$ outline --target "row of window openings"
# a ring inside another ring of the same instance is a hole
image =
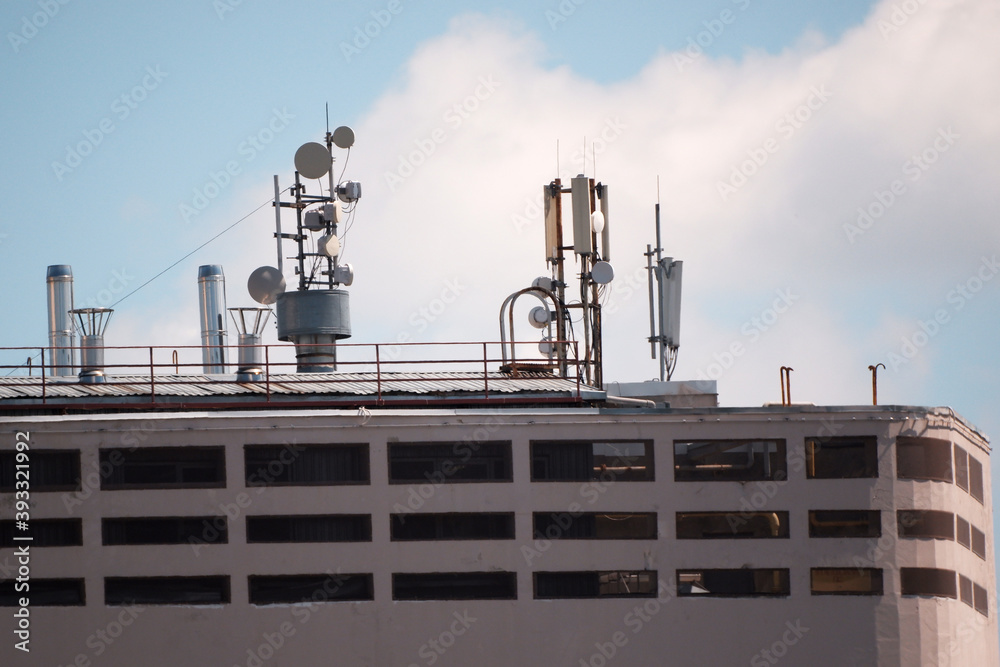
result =
[[[153,447],[131,450],[99,449],[99,476],[101,489],[225,487],[226,481],[224,447]],[[370,482],[368,444],[346,445],[248,445],[244,447],[245,478],[248,486],[366,484]],[[531,481],[654,481],[653,442],[649,441],[531,441]],[[390,483],[509,482],[513,479],[510,441],[468,444],[390,443],[388,449]],[[785,440],[697,440],[673,442],[675,481],[743,481],[788,479]],[[945,439],[900,437],[896,441],[898,478],[953,482],[984,503],[984,468],[979,461]],[[878,454],[876,437],[805,439],[805,468],[808,479],[878,478]],[[20,455],[31,464],[30,488],[34,491],[74,490],[80,487],[80,451],[37,450],[29,453],[0,452],[0,491],[15,491],[15,469]]]
[[[228,522],[225,516],[206,517],[102,518],[102,541],[104,545],[195,544],[228,544]],[[468,540],[515,539],[515,515],[511,512],[479,513],[419,513],[390,515],[390,538],[395,541]],[[277,516],[246,517],[247,543],[368,542],[372,540],[371,514],[345,515]],[[595,539],[599,540],[658,539],[657,513],[537,512],[533,514],[534,539]],[[790,538],[789,512],[785,511],[766,512],[676,512],[676,539],[749,539]],[[896,512],[897,535],[902,538],[925,538],[955,541],[986,560],[986,534],[960,516],[937,510],[900,510]],[[809,536],[813,538],[878,538],[883,534],[880,510],[810,510],[808,514]],[[14,521],[0,521],[0,547],[16,547],[19,538],[31,537],[32,547],[82,546],[82,519],[38,519],[31,522],[29,532],[18,531]]]
[[[261,605],[374,600],[373,574],[339,574],[248,576],[248,596],[250,604]],[[656,570],[533,572],[534,599],[574,599],[652,597],[674,593],[662,590]],[[199,576],[195,577],[109,577],[104,580],[105,605],[164,604],[205,605],[231,603],[229,576]],[[392,600],[517,600],[517,573],[516,572],[396,573],[392,575]],[[676,571],[676,597],[790,597],[789,568],[739,569],[682,569]],[[950,570],[931,568],[900,568],[900,591],[902,596],[928,596],[958,599],[988,616],[989,599],[985,588]],[[0,580],[0,606],[19,606],[25,596],[32,606],[79,606],[86,605],[84,579],[32,579],[29,587],[17,586],[16,580]],[[811,595],[883,595],[883,570],[876,568],[811,568],[810,589]]]

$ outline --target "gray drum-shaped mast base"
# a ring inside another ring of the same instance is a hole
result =
[[[335,341],[351,337],[349,301],[349,293],[343,290],[302,290],[279,294],[276,307],[279,340],[293,342],[296,346],[297,372],[303,373],[318,372],[330,372],[336,370],[336,356]]]

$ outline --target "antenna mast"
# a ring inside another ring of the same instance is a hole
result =
[[[661,209],[659,191],[659,180],[657,176],[657,202],[655,206],[655,223],[656,245],[654,250],[649,244],[644,255],[647,259],[650,320],[650,332],[651,358],[655,359],[659,348],[660,381],[670,380],[675,369],[679,344],[681,288],[683,261],[674,261],[672,257],[664,257],[661,239]],[[656,282],[656,295],[654,299],[654,277]]]

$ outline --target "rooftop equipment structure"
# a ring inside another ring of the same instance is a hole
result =
[[[79,380],[81,384],[103,384],[105,380],[104,355],[104,333],[113,313],[111,308],[96,307],[90,308],[75,309],[70,312],[77,317],[79,328],[81,332],[81,368],[79,374]]]
[[[537,278],[531,287],[509,296],[501,308],[500,325],[505,367],[515,372],[526,364],[516,362],[512,310],[517,297],[525,293],[532,293],[544,302],[529,313],[529,322],[533,327],[547,330],[539,348],[550,360],[561,377],[568,377],[568,347],[574,336],[571,316],[574,311],[580,311],[583,328],[583,356],[579,359],[587,385],[603,387],[601,310],[600,301],[604,287],[614,279],[614,270],[610,264],[609,187],[582,174],[571,179],[571,187],[564,188],[560,179],[555,179],[543,188],[545,234],[545,256],[551,275]],[[578,302],[566,302],[566,250],[573,251],[580,265],[579,282],[580,294]],[[563,245],[562,194],[571,195],[573,245]],[[551,311],[545,305],[546,298],[555,305]],[[508,343],[507,320],[511,329]]]
[[[655,359],[659,351],[660,367],[660,381],[670,380],[676,365],[679,342],[682,275],[683,261],[676,261],[671,257],[663,257],[661,243],[660,202],[655,205],[656,244],[655,250],[648,244],[646,254],[647,262],[650,318],[650,332],[651,358]],[[656,284],[654,297],[654,277]]]
[[[52,265],[47,268],[47,302],[50,354],[50,374],[59,378],[75,375],[75,334],[71,312],[74,306],[73,289],[73,275],[71,265]]]
[[[332,133],[327,131],[325,144],[313,142],[304,144],[296,151],[294,184],[289,188],[294,201],[282,201],[278,177],[274,176],[277,250],[277,267],[262,266],[251,274],[248,285],[251,296],[262,305],[276,304],[278,340],[294,342],[296,349],[297,371],[301,373],[335,371],[337,367],[336,341],[351,337],[349,293],[343,288],[352,285],[354,274],[352,265],[340,262],[342,244],[337,227],[353,214],[361,194],[361,184],[354,181],[334,182],[333,145],[349,151],[354,143],[354,131],[342,125]],[[295,273],[298,277],[298,288],[291,292],[285,292],[284,263],[282,240],[293,240],[297,247]],[[296,218],[296,232],[292,234],[282,232],[282,211],[285,207],[294,209]],[[309,195],[301,178],[320,180],[319,195]],[[327,194],[322,194],[325,176]]]
[[[221,374],[226,372],[225,352],[227,339],[227,333],[225,317],[226,309],[225,280],[222,265],[204,265],[199,267],[198,274],[199,300],[203,369],[205,374]]]

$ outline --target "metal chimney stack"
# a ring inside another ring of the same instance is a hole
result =
[[[81,334],[81,368],[79,377],[81,384],[99,384],[105,382],[104,363],[104,332],[114,310],[108,308],[85,308],[69,311],[77,317]]]
[[[251,382],[260,381],[263,377],[264,358],[262,344],[262,332],[271,312],[270,308],[246,307],[228,309],[239,334],[239,344],[237,382]]]
[[[71,376],[75,374],[75,338],[73,326],[73,319],[70,312],[73,308],[73,277],[71,265],[52,265],[47,268],[47,301],[50,354],[50,375],[58,377]]]
[[[199,267],[198,276],[201,334],[204,374],[221,374],[226,372],[225,349],[227,334],[225,316],[226,311],[225,280],[222,265],[204,265]]]

